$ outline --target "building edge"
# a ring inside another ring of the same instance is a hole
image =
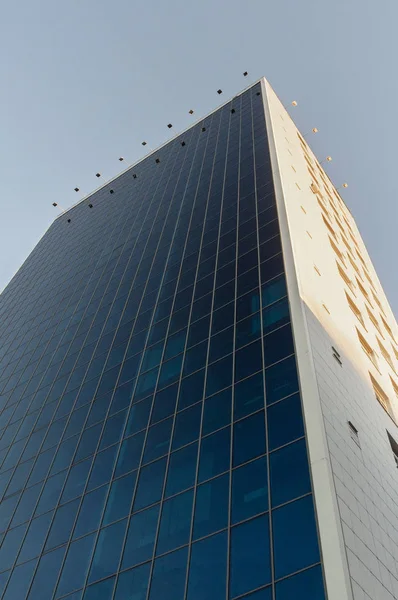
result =
[[[325,583],[328,600],[353,600],[353,596],[349,573],[342,528],[332,471],[314,363],[311,348],[307,320],[299,290],[298,273],[296,267],[285,201],[285,194],[280,173],[278,153],[275,141],[270,104],[270,94],[274,94],[272,88],[266,79],[262,77],[261,84],[268,140],[283,253],[297,364],[299,375],[302,403],[313,489]]]

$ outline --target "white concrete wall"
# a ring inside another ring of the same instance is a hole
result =
[[[398,347],[382,323],[381,314],[398,342],[398,327],[352,216],[325,175],[326,185],[319,175],[319,166],[311,150],[307,150],[319,183],[320,196],[330,216],[330,224],[336,235],[335,243],[344,258],[346,275],[353,281],[353,292],[343,280],[336,267],[336,254],[329,242],[330,233],[322,218],[322,210],[310,186],[313,181],[295,125],[268,83],[264,81],[266,118],[268,123],[277,197],[302,391],[316,506],[329,600],[341,600],[352,597],[356,600],[398,600],[398,472],[387,436],[386,429],[398,443],[398,428],[376,399],[369,375],[371,373],[387,395],[393,411],[398,419],[398,402],[391,378],[398,384],[398,362],[393,351],[393,344],[398,353]],[[358,339],[357,328],[377,354],[377,369],[363,350]],[[346,234],[359,274],[349,261],[338,218]],[[382,310],[371,295],[372,286],[365,274],[365,269],[355,250],[353,237],[356,241]],[[349,294],[362,314],[364,323],[360,323],[348,305],[345,289]],[[380,353],[378,337],[393,361],[394,370]],[[351,437],[348,420],[358,429],[360,448]],[[381,334],[367,315],[366,304],[380,324]],[[342,366],[333,356],[332,345],[340,352]],[[355,276],[368,293],[368,300],[359,288]]]

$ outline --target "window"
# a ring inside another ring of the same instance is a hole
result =
[[[336,266],[337,264],[338,271],[341,277],[346,284],[354,295],[355,295],[355,286],[352,280],[351,280],[343,269],[338,262],[337,260],[336,262]]]
[[[395,369],[395,367],[392,360],[390,355],[385,348],[378,338],[377,339],[381,354],[382,354],[386,361],[394,372],[396,372]]]
[[[385,313],[385,312],[377,296],[373,290],[372,291],[372,295],[375,302],[380,309],[383,313],[384,315]]]
[[[333,249],[338,257],[344,265],[345,267],[345,260],[343,255],[340,251],[337,246],[329,236],[329,241]]]
[[[363,272],[369,283],[373,289],[374,291],[375,289],[375,287],[371,278],[369,274],[365,268],[364,267]]]
[[[359,278],[356,278],[356,282],[357,284],[359,289],[366,299],[367,299],[371,306],[372,306],[372,304],[369,297],[368,293],[364,287],[363,286],[358,279]]]
[[[362,278],[362,277],[359,271],[358,267],[350,255],[349,254],[347,255],[350,263],[353,268],[358,275],[358,276]]]
[[[393,380],[391,376],[390,377],[391,383],[393,387],[394,391],[395,394],[398,399],[398,384]]]
[[[398,360],[398,352],[394,345],[392,343],[391,345],[396,359]]]
[[[305,209],[301,204],[301,210],[305,213],[303,214],[307,214]]]
[[[324,204],[321,200],[318,194],[317,197],[317,201],[323,212],[330,218],[329,212]]]
[[[329,232],[334,238],[335,239],[337,240],[337,236],[334,230],[331,225],[327,220],[323,214],[322,215],[322,216],[324,223],[326,226]]]
[[[373,314],[367,306],[366,305],[366,309],[370,320],[380,334],[383,338],[384,340],[384,337],[381,331],[380,326],[377,320]]]
[[[360,311],[356,305],[347,293],[348,292],[345,292],[347,300],[348,303],[350,308],[359,321],[363,326],[366,329],[361,312]]]
[[[393,455],[397,469],[398,467],[398,444],[390,434],[387,430],[387,435],[389,440]]]
[[[335,359],[340,365],[341,367],[342,363],[341,356],[339,352],[332,346],[332,354]]]
[[[314,265],[314,269],[319,276],[321,276],[321,272],[319,270],[316,265]]]
[[[348,421],[349,428],[351,439],[356,443],[359,448],[360,446],[358,431],[351,421]]]
[[[348,251],[352,253],[352,250],[344,234],[341,235],[343,242],[348,250]]]
[[[390,401],[387,395],[369,371],[369,374],[375,395],[377,400],[381,405],[384,409],[395,422],[395,420],[391,406]]]
[[[382,322],[384,326],[384,327],[394,341],[395,342],[394,336],[390,327],[385,320],[382,315],[380,315]]]
[[[362,348],[375,367],[378,369],[376,353],[374,351],[362,335],[357,328],[357,334]]]

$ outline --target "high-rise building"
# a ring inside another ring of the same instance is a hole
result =
[[[398,439],[396,400],[398,393],[398,328],[350,212],[266,80],[262,79],[58,217],[0,297],[0,591],[2,600],[398,600]]]

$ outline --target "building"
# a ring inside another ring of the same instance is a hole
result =
[[[262,79],[58,217],[0,297],[0,533],[0,588],[2,600],[292,600],[398,600],[398,510],[396,398],[398,394],[398,329],[352,216],[266,80]]]

